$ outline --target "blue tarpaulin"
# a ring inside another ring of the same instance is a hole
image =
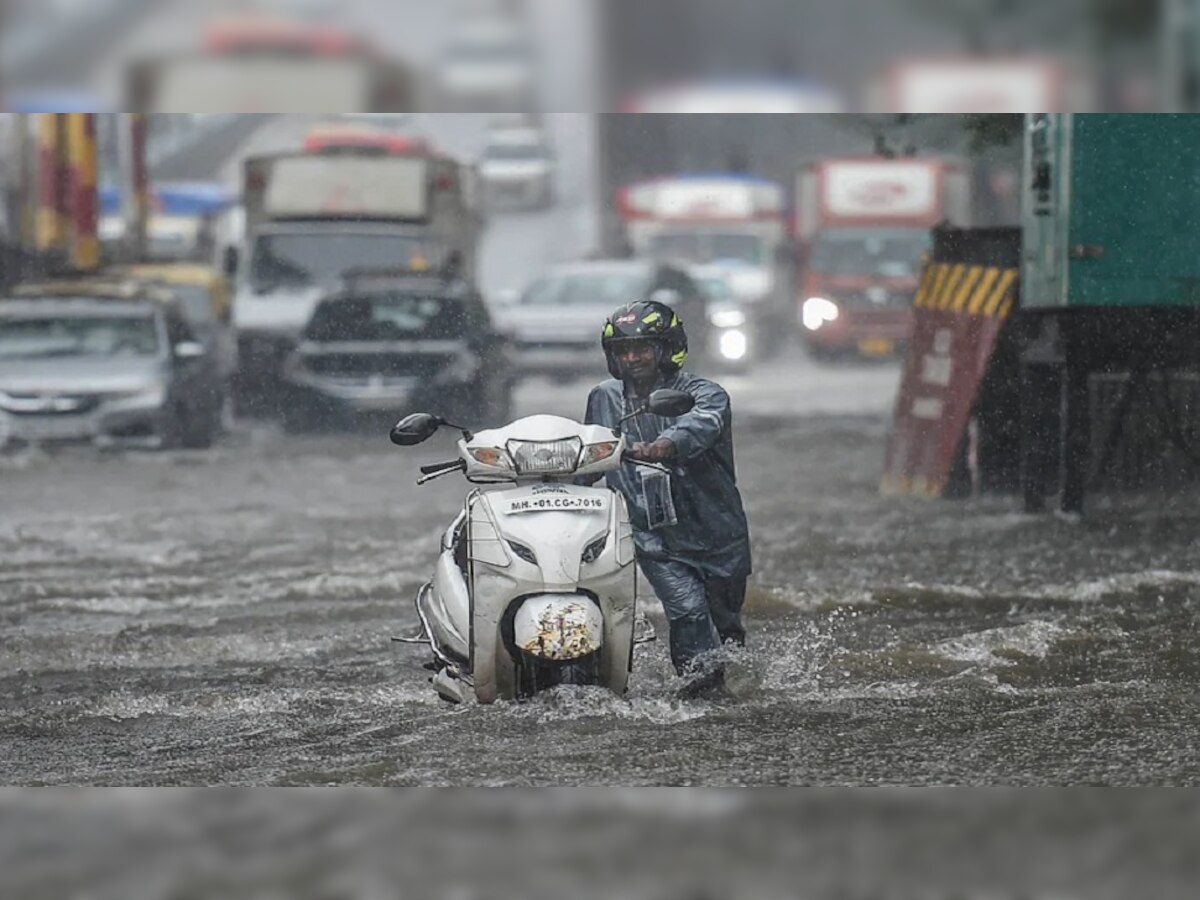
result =
[[[218,214],[231,206],[236,198],[234,192],[220,184],[207,182],[183,182],[157,185],[151,188],[152,213],[177,216],[201,216]],[[112,184],[100,188],[100,203],[101,215],[120,215],[122,198],[120,189]]]

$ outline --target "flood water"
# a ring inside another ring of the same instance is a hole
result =
[[[441,532],[463,495],[454,478],[415,488],[416,465],[446,457],[451,442],[400,452],[380,434],[288,438],[266,426],[246,428],[212,451],[171,453],[21,452],[0,457],[0,736],[0,781],[10,784],[201,785],[892,784],[1192,784],[1200,780],[1200,647],[1195,624],[1200,587],[1200,515],[1191,497],[1165,496],[1102,502],[1083,520],[1022,515],[1015,500],[1000,498],[959,503],[885,499],[876,491],[888,418],[879,413],[778,415],[752,409],[739,420],[738,450],[742,487],[752,525],[756,568],[747,605],[750,645],[731,662],[731,695],[717,700],[680,700],[662,641],[638,648],[628,696],[565,686],[529,702],[448,708],[429,689],[422,651],[389,640],[415,624],[411,596],[431,570]]]

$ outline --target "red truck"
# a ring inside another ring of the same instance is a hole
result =
[[[851,352],[867,356],[886,356],[898,353],[910,333],[912,302],[933,226],[945,219],[960,226],[969,224],[970,183],[965,166],[950,160],[916,157],[894,158],[825,158],[807,164],[797,173],[795,191],[795,225],[800,273],[796,312],[805,342],[815,357]]]

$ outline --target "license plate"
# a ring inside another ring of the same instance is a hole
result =
[[[858,347],[860,352],[865,355],[878,356],[889,355],[894,352],[895,346],[893,341],[888,339],[867,339],[859,342]]]
[[[64,440],[90,437],[94,434],[90,419],[77,417],[55,418],[22,417],[14,417],[11,423],[13,436],[28,440]]]
[[[509,500],[506,513],[513,514],[539,512],[580,511],[588,512],[601,511],[605,508],[605,498],[567,495],[548,495]]]

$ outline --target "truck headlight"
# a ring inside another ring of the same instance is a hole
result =
[[[814,332],[827,323],[835,321],[839,315],[839,308],[835,303],[823,297],[810,297],[804,303],[802,309],[802,320],[805,327]]]

